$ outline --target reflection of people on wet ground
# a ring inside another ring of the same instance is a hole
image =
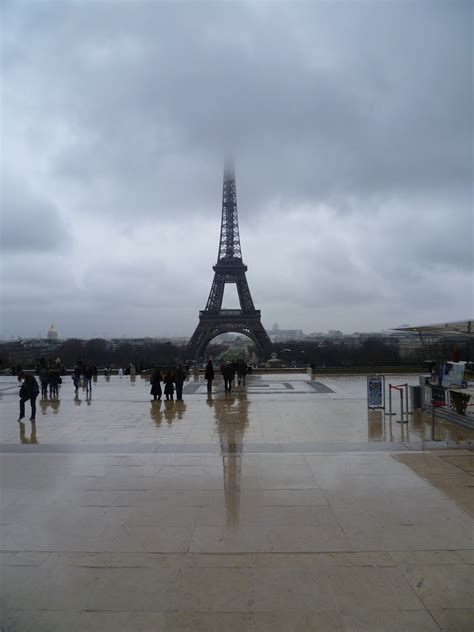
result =
[[[60,400],[58,399],[52,399],[48,400],[42,399],[39,402],[40,407],[43,415],[47,414],[48,407],[52,409],[54,414],[58,414],[60,404]]]
[[[162,421],[163,417],[163,413],[161,409],[161,400],[157,401],[152,401],[151,403],[150,414],[151,418],[153,421],[157,426],[161,426]]]
[[[82,402],[82,401],[79,397],[78,393],[76,392],[74,399],[75,405],[80,406]]]
[[[174,380],[176,387],[176,400],[182,400],[183,385],[187,377],[186,372],[182,369],[182,365],[178,363],[174,376]]]
[[[223,368],[222,372],[224,380],[225,392],[231,392],[231,386],[235,376],[235,370],[233,365],[228,361]]]
[[[22,371],[18,376],[18,381],[22,382],[19,392],[20,402],[20,412],[18,421],[21,421],[25,416],[25,404],[29,399],[31,407],[31,415],[30,420],[34,422],[36,414],[36,399],[39,393],[39,387],[34,375]]]
[[[20,440],[22,444],[38,444],[36,432],[36,423],[32,421],[31,425],[31,429],[30,438],[26,438],[26,430],[25,423],[21,422],[19,423],[20,431]]]
[[[213,398],[212,393],[208,393],[207,398],[207,400],[206,400],[209,407],[213,407],[214,406],[214,402]]]
[[[176,415],[175,404],[171,397],[171,400],[165,400],[164,405],[165,405],[164,416],[167,421],[169,425],[171,425]]]
[[[170,370],[168,370],[165,375],[163,380],[165,385],[164,392],[166,399],[169,400],[169,399],[173,400],[174,388],[174,379],[172,374]]]
[[[163,378],[159,369],[153,370],[150,380],[151,388],[150,393],[153,397],[154,400],[161,400],[162,393],[161,384]]]
[[[210,393],[212,392],[212,383],[215,377],[215,374],[213,364],[211,359],[209,359],[205,370],[205,378],[207,381],[207,392]]]
[[[186,404],[181,400],[177,400],[176,403],[175,408],[178,419],[182,419],[183,416],[186,409]]]

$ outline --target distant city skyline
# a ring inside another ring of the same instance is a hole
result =
[[[3,90],[1,129],[4,160],[1,169],[1,299],[0,334],[3,339],[43,335],[54,322],[60,337],[190,337],[208,295],[219,235],[224,156],[231,150],[235,162],[242,251],[252,295],[267,330],[276,321],[284,327],[306,331],[381,331],[407,323],[414,325],[471,318],[473,311],[472,6],[470,2],[259,3],[123,3],[9,2],[1,4]],[[224,308],[237,306],[231,291],[224,299]]]
[[[180,340],[185,341],[191,336],[187,335],[154,335],[134,336],[124,333],[117,335],[113,335],[109,332],[96,332],[90,336],[68,335],[62,335],[54,325],[54,335],[52,335],[51,326],[46,333],[38,331],[36,335],[28,336],[12,335],[6,337],[3,333],[0,339],[3,342],[14,341],[19,339],[24,340],[30,339],[56,341],[60,342],[71,338],[75,338],[85,340],[99,338],[97,339],[111,340],[115,339],[120,340],[161,339],[164,340]],[[321,335],[329,337],[341,335],[346,336],[373,334],[385,335],[395,333],[395,328],[390,329],[359,331],[346,331],[330,329],[331,330],[309,332],[296,328],[283,328],[276,330],[274,328],[266,328],[272,339],[276,333],[280,334],[291,331],[296,332],[301,332],[302,338]],[[224,336],[230,336],[245,337],[244,334],[230,332],[227,334],[222,334],[215,339]],[[409,324],[404,324],[397,327],[409,327]],[[300,337],[294,337],[296,341]],[[284,336],[281,340],[285,340]]]

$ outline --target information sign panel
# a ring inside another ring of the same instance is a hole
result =
[[[447,387],[462,387],[464,380],[465,365],[462,363],[453,363],[449,362],[444,365],[443,370],[442,386]]]
[[[383,376],[367,376],[367,386],[368,408],[384,408],[383,397]]]

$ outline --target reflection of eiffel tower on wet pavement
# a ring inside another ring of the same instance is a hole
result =
[[[223,464],[225,502],[226,506],[227,526],[235,527],[239,525],[241,481],[242,448],[245,431],[249,424],[248,415],[248,401],[245,393],[241,393],[236,396],[228,395],[223,399],[219,398],[213,401],[220,442]],[[208,399],[208,403],[213,400]]]
[[[211,340],[220,334],[228,332],[242,333],[250,338],[255,345],[260,356],[265,357],[270,355],[272,344],[262,324],[260,311],[255,309],[246,277],[247,266],[243,262],[240,243],[235,178],[233,166],[228,163],[225,167],[224,174],[221,231],[217,264],[213,267],[215,275],[205,309],[200,312],[199,323],[188,345],[188,357],[195,360],[202,359],[206,348]],[[222,305],[225,286],[228,282],[236,284],[241,309],[223,310]]]

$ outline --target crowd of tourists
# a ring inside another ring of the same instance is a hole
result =
[[[156,369],[151,373],[150,380],[151,388],[150,392],[154,400],[160,400],[164,394],[166,400],[173,400],[176,392],[176,400],[182,400],[183,386],[187,378],[187,374],[180,363],[174,371],[168,370],[162,374],[160,369]],[[235,362],[228,362],[220,364],[220,371],[223,377],[225,392],[227,393],[231,391],[232,384],[237,380],[238,385],[245,385],[247,375],[251,369],[244,360],[239,359]],[[215,372],[212,360],[209,360],[205,369],[205,379],[207,383],[207,392],[212,394],[212,384],[215,378]]]
[[[251,369],[243,359],[239,359],[235,362],[228,362],[221,364],[220,369],[224,382],[225,392],[231,392],[231,387],[237,377],[237,385],[245,385],[246,381],[246,376]],[[208,392],[210,392],[212,387],[210,389],[208,381]]]
[[[76,395],[81,384],[81,377],[82,379],[82,385],[85,389],[87,393],[92,393],[92,381],[94,377],[97,377],[97,368],[95,365],[87,364],[79,360],[74,367],[73,372],[72,378],[74,386],[75,391]]]
[[[62,383],[62,374],[64,370],[59,359],[46,361],[42,358],[36,370],[39,380],[39,384],[34,374],[20,370],[18,380],[21,384],[19,392],[20,402],[20,409],[19,422],[25,418],[25,405],[29,400],[31,408],[31,414],[30,421],[34,422],[36,417],[36,400],[40,392],[42,400],[59,398],[59,389]],[[164,394],[165,400],[173,400],[175,396],[178,401],[183,400],[183,387],[189,373],[179,363],[174,370],[169,369],[163,372],[158,368],[153,370],[150,377],[151,393],[154,401],[160,400]],[[235,362],[228,362],[220,364],[220,370],[224,383],[224,391],[229,394],[236,380],[238,385],[245,385],[247,375],[252,369],[244,360],[240,359]],[[89,396],[92,391],[92,383],[97,377],[97,366],[77,360],[72,373],[72,380],[76,396],[81,385]],[[205,370],[205,379],[207,383],[207,392],[212,394],[212,384],[215,378],[215,372],[212,360],[208,360]],[[106,380],[110,379],[110,367],[104,373]],[[124,373],[120,368],[118,375],[122,377]],[[133,366],[133,376],[135,371]]]
[[[59,397],[59,388],[62,383],[62,379],[61,375],[62,369],[61,364],[59,359],[54,360],[50,360],[47,362],[42,359],[42,360],[37,368],[37,372],[41,387],[41,396],[44,400],[49,396],[51,399]]]
[[[188,374],[184,370],[181,364],[179,364],[174,371],[167,370],[163,376],[159,369],[154,370],[151,375],[150,380],[151,388],[150,392],[154,400],[161,400],[162,395],[165,395],[166,400],[173,400],[175,391],[177,400],[182,400],[183,386]],[[163,388],[162,390],[161,383],[163,383]]]

